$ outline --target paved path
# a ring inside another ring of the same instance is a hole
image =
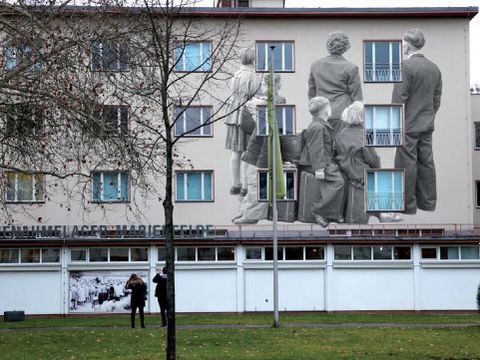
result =
[[[336,328],[340,329],[376,327],[383,328],[453,328],[476,327],[480,327],[480,323],[316,323],[312,324],[308,323],[288,323],[280,325],[281,327],[290,328]],[[12,332],[33,331],[37,332],[48,331],[88,330],[108,330],[129,329],[131,326],[126,325],[122,326],[62,326],[42,327],[4,328],[0,329],[0,333]],[[263,324],[225,324],[217,325],[213,324],[211,325],[177,325],[177,330],[197,330],[220,329],[247,329],[270,328],[273,325]],[[161,328],[161,325],[148,325],[147,328]],[[144,329],[138,328],[141,332]]]

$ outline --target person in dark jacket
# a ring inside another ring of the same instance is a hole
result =
[[[167,272],[166,267],[163,267],[161,275],[160,272],[156,274],[152,281],[157,284],[155,291],[155,295],[157,298],[160,308],[161,317],[162,321],[162,327],[165,327],[167,324]]]
[[[417,208],[426,211],[434,211],[436,206],[436,175],[432,147],[432,136],[434,129],[434,119],[440,106],[442,90],[442,84],[441,73],[438,67],[421,53],[425,40],[422,32],[418,29],[409,29],[403,37],[403,50],[407,58],[403,63],[402,82],[394,85],[392,97],[392,104],[405,104],[405,143],[403,147],[397,147],[395,161],[395,168],[405,169],[405,214],[416,214]]]
[[[309,100],[315,97],[326,97],[330,102],[332,113],[328,121],[333,127],[334,138],[340,129],[344,124],[341,120],[342,111],[355,101],[362,101],[363,99],[361,84],[358,68],[355,64],[345,59],[343,55],[350,47],[350,43],[347,35],[342,32],[333,32],[329,34],[326,45],[329,56],[316,60],[311,66],[308,84],[308,96]]]
[[[145,329],[144,320],[144,314],[145,300],[147,291],[147,287],[143,280],[136,274],[132,274],[126,284],[125,288],[131,290],[131,327],[135,329],[135,319],[136,309],[139,309],[140,318],[141,322],[141,327]]]

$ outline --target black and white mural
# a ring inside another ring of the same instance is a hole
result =
[[[363,97],[359,67],[345,58],[344,54],[351,46],[348,36],[341,31],[329,34],[326,44],[328,55],[312,63],[307,85],[308,104],[311,120],[303,131],[295,133],[293,111],[285,98],[280,95],[282,77],[275,73],[273,95],[281,145],[286,193],[279,205],[279,221],[318,223],[324,227],[331,223],[368,223],[372,216],[383,222],[403,221],[402,213],[412,215],[418,210],[434,211],[436,206],[436,178],[432,147],[435,115],[440,106],[442,90],[441,71],[421,52],[426,40],[420,29],[410,29],[403,36],[402,41],[364,41],[363,83],[394,83],[391,103],[370,105]],[[242,66],[232,80],[232,98],[237,100],[232,106],[240,107],[225,122],[228,127],[226,146],[232,153],[230,168],[232,177],[231,195],[239,197],[239,210],[231,219],[234,224],[254,224],[269,217],[269,209],[266,201],[268,184],[266,173],[268,153],[267,93],[265,76],[254,71],[255,50],[247,49],[242,54]],[[383,168],[376,147],[390,147],[395,149],[394,168]],[[266,53],[257,50],[257,57]]]
[[[130,312],[130,290],[125,289],[125,285],[132,272],[118,271],[71,271],[69,278],[69,313],[116,312]],[[147,280],[147,272],[135,272],[145,281]]]

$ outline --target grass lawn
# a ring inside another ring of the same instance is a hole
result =
[[[367,322],[424,323],[479,323],[478,327],[445,329],[366,327],[342,328],[309,328],[305,327],[257,328],[177,330],[177,355],[178,360],[203,359],[207,360],[224,359],[257,359],[261,360],[332,359],[480,359],[480,315],[379,314],[319,314],[281,314],[281,323],[363,323]],[[129,325],[129,316],[113,316],[50,318],[35,317],[22,322],[0,323],[0,329],[17,328],[16,331],[0,331],[0,359],[163,359],[166,336],[166,329],[147,326],[160,323],[159,316],[146,317],[146,329],[109,328],[56,330],[41,327],[71,326],[75,327]],[[230,315],[211,314],[207,315],[178,315],[178,324],[272,324],[271,314],[252,314]]]

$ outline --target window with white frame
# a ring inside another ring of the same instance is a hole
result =
[[[213,201],[213,171],[176,171],[176,201]]]
[[[28,174],[17,172],[6,172],[6,198],[7,202],[43,202],[45,193],[44,188],[45,187],[43,174]]]
[[[398,82],[402,81],[401,77],[402,47],[402,43],[400,39],[395,41],[364,41],[364,82]]]
[[[324,248],[323,246],[317,246],[314,245],[310,246],[278,246],[278,260],[285,261],[308,261],[323,260],[325,259]],[[245,248],[245,259],[253,261],[273,261],[273,247],[255,247],[251,246]]]
[[[34,263],[40,263],[44,264],[53,263],[60,263],[60,248],[33,248],[11,249],[7,248],[5,249],[0,249],[0,263],[4,264],[27,263],[25,264]]]
[[[105,248],[74,249],[70,249],[70,261],[73,262],[148,262],[148,248],[144,247],[119,247]]]
[[[212,106],[199,106],[183,107],[177,106],[176,111],[175,135],[178,136],[185,134],[185,136],[212,136],[212,126],[211,122],[212,110]]]
[[[295,169],[289,169],[283,168],[283,179],[286,191],[285,196],[281,201],[292,201],[296,200],[297,178],[297,173]],[[269,199],[270,183],[268,170],[264,169],[258,169],[258,201],[268,201]]]
[[[44,112],[42,108],[31,106],[33,105],[22,103],[12,104],[6,106],[5,113],[5,124],[6,136],[17,137],[22,137],[39,135],[43,132],[45,121]]]
[[[480,150],[480,122],[474,122],[474,129],[475,139],[474,150]]]
[[[256,61],[257,71],[267,71],[269,70],[272,53],[271,47],[274,47],[273,53],[274,69],[275,72],[290,72],[294,71],[294,45],[293,41],[256,41]]]
[[[404,126],[403,105],[365,105],[364,111],[365,115],[365,140],[364,142],[366,146],[385,147],[395,147],[403,145],[403,130]]]
[[[98,202],[125,202],[129,200],[129,177],[127,172],[94,172],[92,175],[92,193],[93,201]]]
[[[476,200],[475,204],[477,208],[480,208],[480,180],[476,180],[475,182],[476,194]]]
[[[383,245],[367,246],[369,245],[355,246],[339,245],[334,247],[334,260],[357,261],[365,261],[388,260],[411,260],[411,246],[397,246]]]
[[[277,123],[278,131],[280,136],[293,135],[296,133],[295,106],[291,105],[276,105],[275,110],[275,114]],[[257,135],[269,135],[268,116],[268,108],[265,106],[257,106],[257,119],[258,117],[257,125]]]
[[[97,125],[99,132],[103,132],[108,133],[108,135],[122,134],[126,134],[128,131],[129,106],[111,105],[104,105],[94,110],[94,118],[99,122]]]
[[[176,247],[176,260],[179,261],[190,262],[223,261],[235,261],[235,248],[230,246],[224,246],[216,247],[212,246],[208,247],[198,246],[200,247]],[[164,259],[162,260],[159,255],[159,261],[164,261]]]
[[[480,260],[480,246],[476,245],[454,246],[448,245],[450,246],[422,247],[421,252],[422,259],[427,260]]]
[[[175,50],[175,71],[182,72],[206,72],[211,71],[211,59],[212,43],[209,41],[201,41],[197,42],[192,42],[184,44],[179,44]]]
[[[404,171],[392,169],[393,170],[368,170],[366,176],[366,210],[374,212],[377,211],[404,211]]]
[[[30,69],[37,70],[41,69],[44,64],[41,59],[41,54],[36,54],[31,45],[24,44],[22,45],[11,43],[5,47],[4,56],[4,64],[3,66],[5,70],[13,70],[24,61],[28,61],[32,62]]]
[[[128,44],[124,43],[104,41],[95,40],[91,44],[91,53],[92,57],[91,62],[91,69],[94,71],[105,71],[109,72],[128,71],[129,65],[129,53]]]

